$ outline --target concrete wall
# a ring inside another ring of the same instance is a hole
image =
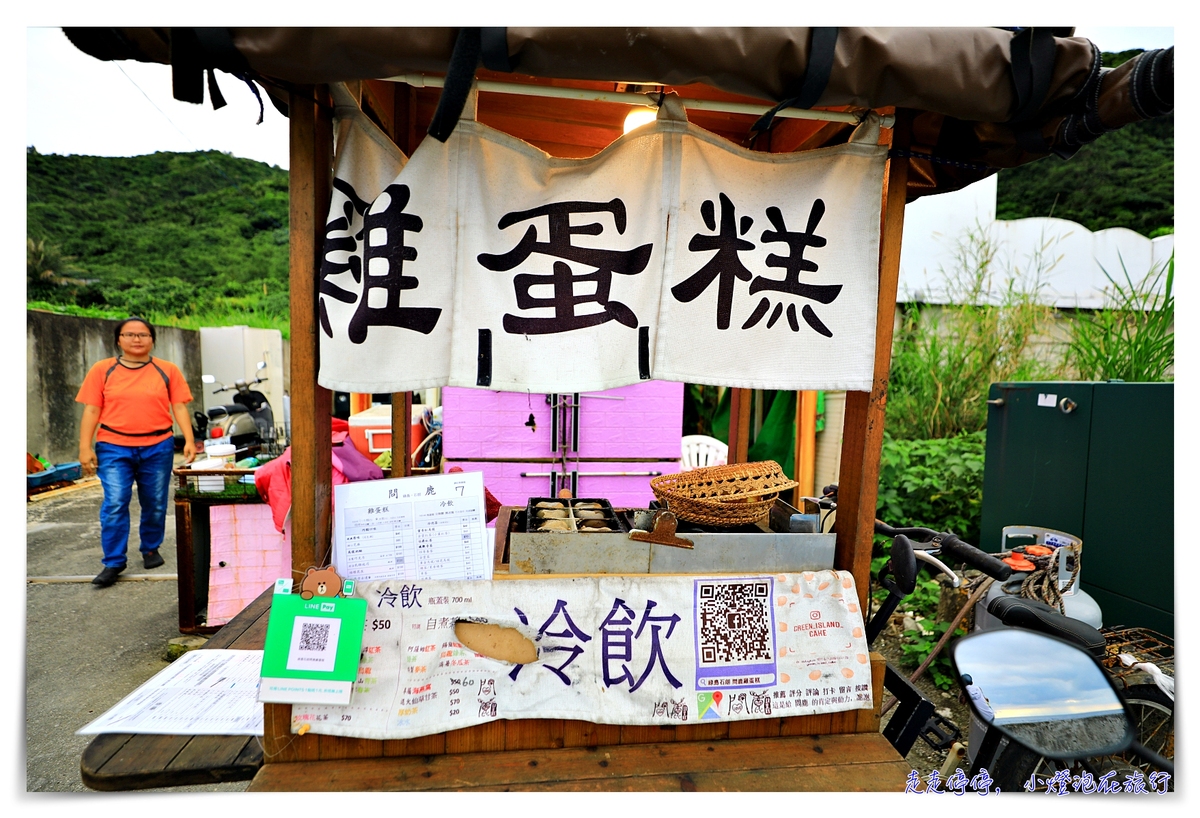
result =
[[[35,310],[27,310],[27,368],[26,372],[27,406],[26,446],[28,452],[40,455],[55,463],[78,460],[79,425],[82,415],[82,405],[75,402],[75,397],[87,372],[95,362],[117,354],[112,337],[118,321],[59,315]],[[202,394],[200,340],[198,331],[156,326],[154,357],[170,361],[180,368],[194,396]],[[201,403],[197,399],[190,408],[199,410]]]

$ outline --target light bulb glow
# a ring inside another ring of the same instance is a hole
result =
[[[657,116],[657,110],[653,108],[639,106],[632,109],[624,120],[623,131],[626,134],[639,127],[655,120]]]

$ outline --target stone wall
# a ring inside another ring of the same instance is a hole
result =
[[[119,321],[61,315],[35,310],[27,310],[27,397],[26,450],[56,463],[78,460],[79,425],[82,415],[82,405],[75,402],[75,397],[90,367],[98,361],[116,354],[112,333]],[[201,395],[201,357],[199,331],[156,326],[157,339],[153,355],[176,364],[184,375],[194,396]],[[201,402],[195,401],[192,408],[200,408]]]

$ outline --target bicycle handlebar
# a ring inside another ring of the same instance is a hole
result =
[[[942,553],[969,565],[998,580],[1003,581],[1008,579],[1012,573],[1012,568],[994,556],[983,551],[953,535],[942,537],[941,548]]]
[[[903,536],[922,541],[913,546],[921,550],[940,549],[941,553],[977,569],[994,578],[1003,581],[1008,579],[1012,573],[1012,568],[1004,562],[951,534],[918,527],[894,528],[876,519],[874,528],[876,533],[889,537]]]

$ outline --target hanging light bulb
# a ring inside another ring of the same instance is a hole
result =
[[[623,131],[626,134],[639,127],[655,120],[657,116],[657,109],[653,108],[637,106],[633,108],[624,120]]]

